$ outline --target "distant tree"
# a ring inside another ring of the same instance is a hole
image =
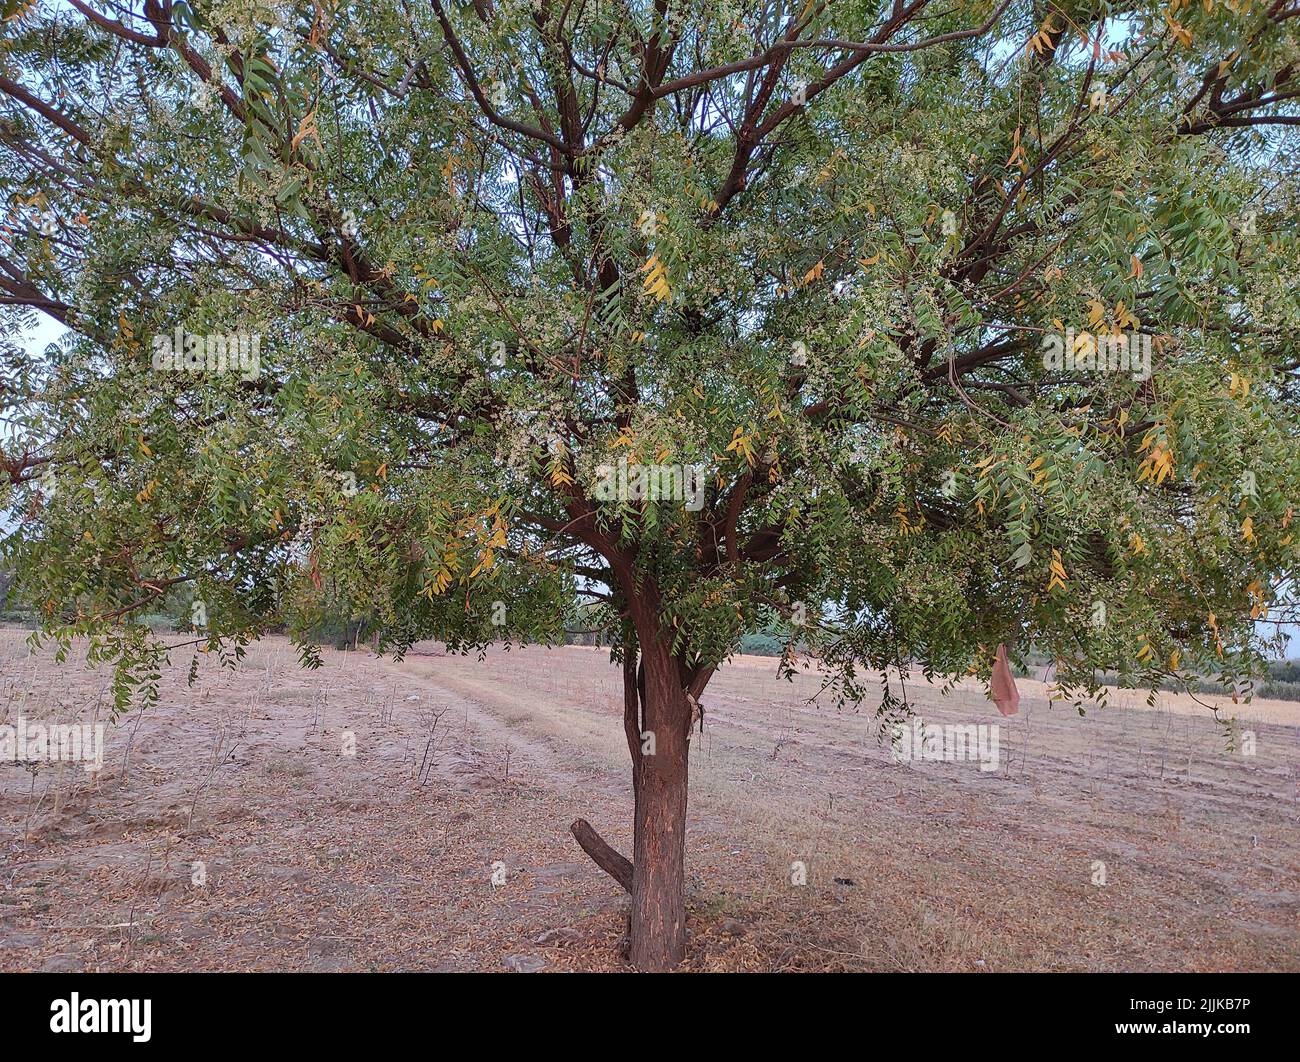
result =
[[[772,656],[779,656],[784,653],[787,642],[772,633],[751,633],[743,636],[738,647],[738,651],[746,654]]]
[[[0,50],[0,314],[11,329],[48,314],[71,333],[41,357],[10,346],[4,367],[6,502],[20,520],[6,540],[23,595],[62,643],[90,636],[95,657],[119,663],[119,707],[162,650],[135,618],[176,585],[193,586],[195,639],[233,658],[257,632],[286,623],[315,662],[307,633],[326,614],[373,616],[386,651],[434,636],[465,652],[505,638],[562,642],[575,597],[601,604],[620,665],[635,794],[631,958],[640,968],[667,969],[683,958],[688,739],[698,697],[743,636],[780,618],[816,654],[837,697],[860,700],[879,673],[882,714],[904,711],[889,667],[920,660],[928,676],[989,675],[998,645],[1049,652],[1063,698],[1092,691],[1098,667],[1150,688],[1188,668],[1233,680],[1259,668],[1259,628],[1294,569],[1297,448],[1297,4],[1293,1],[812,0],[794,5],[713,0],[229,3],[200,0],[6,0]]]

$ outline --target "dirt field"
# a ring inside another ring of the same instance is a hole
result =
[[[234,673],[205,660],[195,686],[186,686],[187,651],[161,679],[159,705],[109,725],[104,769],[92,775],[76,764],[0,764],[0,970],[618,970],[627,899],[588,859],[567,834],[570,821],[583,816],[624,852],[630,852],[630,783],[621,719],[621,680],[604,651],[580,647],[493,651],[484,664],[425,645],[401,663],[327,650],[322,670],[301,672],[287,641],[266,639]],[[925,722],[1001,724],[998,769],[965,762],[894,762],[875,736],[873,704],[852,715],[811,702],[816,677],[778,682],[773,659],[743,658],[723,669],[705,693],[706,731],[693,741],[688,867],[691,941],[688,967],[707,970],[1300,970],[1300,705],[1268,701],[1236,707],[1238,750],[1229,752],[1223,726],[1188,698],[1169,698],[1154,710],[1127,694],[1081,718],[1067,706],[1048,707],[1041,682],[1021,681],[1021,715],[1004,721],[974,686],[943,698],[917,681],[908,690]],[[28,654],[23,631],[0,630],[0,723],[107,720],[107,673]],[[806,865],[807,885],[791,884],[794,863]]]

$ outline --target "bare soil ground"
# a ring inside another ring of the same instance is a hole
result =
[[[614,845],[629,853],[631,795],[621,717],[621,678],[602,649],[494,649],[483,663],[424,644],[401,662],[326,650],[320,671],[302,672],[287,641],[267,638],[232,672],[205,658],[194,686],[186,685],[186,652],[161,679],[159,704],[109,725],[104,769],[92,776],[76,764],[0,764],[0,970],[619,970],[627,898],[571,841],[569,822],[584,816]],[[705,732],[693,740],[688,866],[692,970],[1300,970],[1300,705],[1271,701],[1223,708],[1237,717],[1238,749],[1230,752],[1223,725],[1188,697],[1165,697],[1154,709],[1124,692],[1084,717],[1047,701],[1042,683],[1021,680],[1021,715],[1003,720],[975,685],[945,696],[917,681],[907,687],[926,723],[1001,723],[999,769],[958,762],[894,763],[876,735],[873,705],[853,715],[814,701],[816,675],[779,682],[772,659],[740,658],[722,670],[705,693]],[[108,720],[107,672],[28,653],[23,631],[0,630],[0,723]],[[793,863],[807,865],[807,885],[791,884]]]

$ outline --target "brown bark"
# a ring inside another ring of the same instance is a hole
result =
[[[651,581],[638,579],[623,555],[611,549],[610,556],[635,628],[637,647],[627,646],[624,658],[624,725],[633,767],[634,813],[634,849],[631,864],[604,842],[586,822],[578,820],[571,829],[587,855],[631,892],[629,958],[636,968],[646,971],[667,971],[677,966],[684,958],[686,937],[684,870],[689,737],[691,706],[689,695],[699,696],[712,669],[689,669],[672,655],[670,639],[662,632],[658,591]],[[643,753],[643,734],[651,737]]]
[[[642,656],[645,666],[644,729],[654,735],[654,754],[641,757],[635,805],[630,962],[637,968],[646,971],[670,970],[681,962],[685,952],[684,839],[686,818],[688,749],[687,730],[690,724],[690,708],[676,663],[655,630],[652,645],[642,639]]]
[[[624,686],[624,725],[633,767],[634,795],[639,789],[642,758],[641,717],[640,707],[641,701],[636,652],[629,647],[624,650],[623,672]]]
[[[617,881],[629,894],[633,887],[633,864],[604,841],[585,819],[578,819],[571,826],[571,831],[578,843],[597,865]]]

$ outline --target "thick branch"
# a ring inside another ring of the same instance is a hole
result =
[[[581,847],[599,867],[616,880],[629,894],[632,890],[633,872],[633,864],[605,842],[586,820],[578,819],[571,826],[571,831]]]

